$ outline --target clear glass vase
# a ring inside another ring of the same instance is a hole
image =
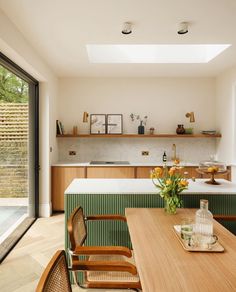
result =
[[[169,214],[173,215],[177,213],[177,204],[174,204],[176,203],[170,201],[169,199],[164,199],[164,209],[167,214]]]

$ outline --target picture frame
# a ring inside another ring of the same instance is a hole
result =
[[[90,117],[90,134],[98,134],[96,135],[102,134],[106,134],[106,114],[91,114]]]
[[[57,135],[63,135],[64,134],[64,130],[62,124],[59,120],[56,120],[56,123]]]
[[[121,114],[107,114],[107,134],[122,134],[123,132],[123,115]]]

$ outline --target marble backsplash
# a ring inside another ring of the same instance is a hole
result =
[[[176,153],[177,155],[183,163],[197,163],[200,161],[210,159],[210,157],[216,153],[216,139],[212,138],[133,138],[60,138],[58,141],[59,156],[57,161],[62,162],[89,162],[93,160],[111,160],[128,161],[134,163],[162,162],[162,158],[164,151],[166,151],[167,157],[167,161],[170,161],[173,156],[172,144],[176,144]],[[149,156],[142,156],[142,151],[149,151]],[[71,156],[69,155],[69,151],[75,151],[77,155]]]

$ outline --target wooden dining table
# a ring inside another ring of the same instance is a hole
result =
[[[127,208],[125,212],[134,253],[135,260],[142,286],[143,292],[166,292],[171,291],[206,292],[231,292],[236,291],[236,237],[214,219],[214,233],[218,236],[219,242],[224,248],[224,252],[219,253],[215,252],[192,252],[184,249],[176,235],[174,229],[174,225],[179,225],[182,219],[188,217],[193,219],[196,211],[195,209],[178,209],[177,214],[173,215],[166,214],[163,209],[157,208]]]

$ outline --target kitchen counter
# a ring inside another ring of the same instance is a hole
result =
[[[52,166],[71,167],[114,167],[148,167],[163,166],[163,162],[131,162],[128,164],[91,164],[88,162],[59,162],[52,164]],[[184,163],[180,163],[180,166],[193,167],[198,167],[199,165],[199,163],[195,163],[188,162]],[[167,162],[167,166],[171,166],[174,164],[171,162]]]
[[[67,189],[65,191],[65,195],[74,194],[133,194],[158,194],[159,189],[155,187],[151,180],[152,179],[74,179]],[[206,179],[197,179],[194,183],[190,178],[188,189],[182,192],[184,194],[236,194],[236,184],[231,182],[224,179],[216,179],[221,185],[211,185],[205,183]]]

